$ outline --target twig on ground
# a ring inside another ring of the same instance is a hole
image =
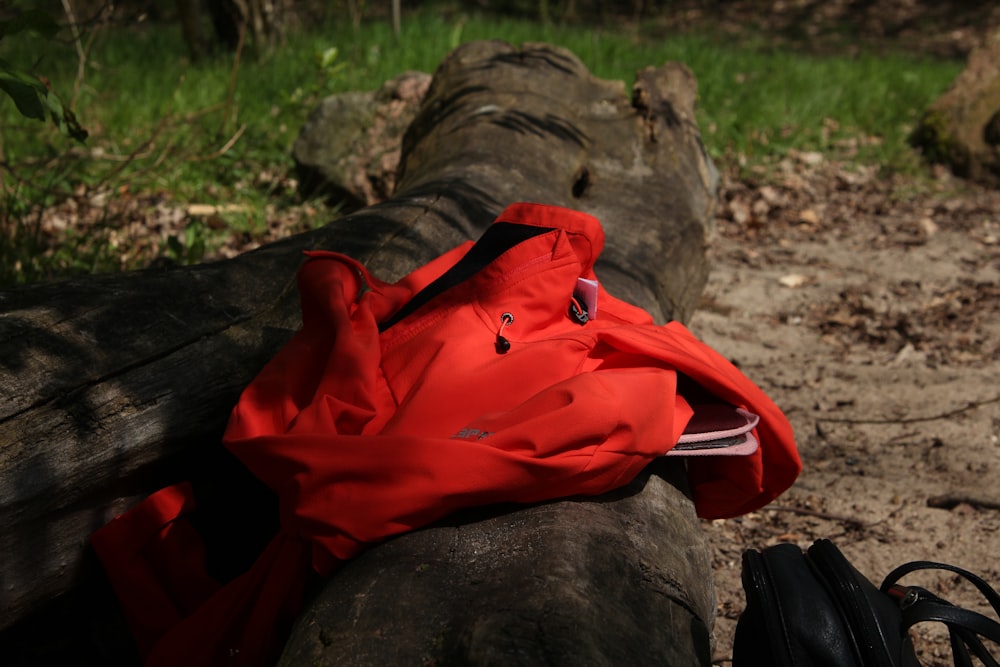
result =
[[[820,417],[817,422],[859,424],[903,424],[933,421],[950,418],[962,413],[988,405],[1000,402],[1000,395],[980,401],[971,401],[967,405],[938,414],[916,417],[884,418],[873,418],[867,419]]]
[[[867,524],[859,518],[829,513],[811,509],[792,506],[776,505],[769,505],[763,509],[766,511],[785,512],[814,517],[849,524],[859,528],[863,527]]]
[[[946,494],[928,498],[926,502],[927,507],[951,510],[960,505],[968,505],[980,509],[1000,510],[1000,500],[973,497],[971,496]]]

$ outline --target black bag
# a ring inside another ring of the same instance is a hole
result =
[[[733,667],[773,666],[778,667],[920,667],[908,630],[914,625],[928,620],[947,624],[956,667],[972,667],[971,654],[979,658],[986,667],[1000,667],[979,637],[1000,643],[1000,624],[977,612],[956,607],[921,587],[898,585],[899,578],[917,570],[942,569],[954,572],[974,584],[1000,616],[1000,595],[978,576],[955,566],[927,561],[910,562],[893,570],[878,589],[854,568],[831,541],[819,539],[805,552],[793,544],[781,544],[759,551],[750,549],[743,554],[742,580],[748,603],[738,622],[734,642]]]

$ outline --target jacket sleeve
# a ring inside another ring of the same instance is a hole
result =
[[[506,502],[528,503],[575,495],[598,495],[627,483],[651,460],[667,451],[677,440],[692,412],[684,400],[675,394],[675,373],[665,369],[635,368],[582,374],[554,385],[505,412],[481,416],[456,433],[444,433],[437,437],[416,437],[387,430],[375,435],[296,433],[294,427],[290,433],[227,439],[227,445],[281,497],[283,525],[314,543],[314,567],[322,573],[371,544],[430,523],[460,508]]]
[[[801,472],[802,466],[791,425],[781,410],[766,394],[731,363],[714,350],[700,341],[679,323],[671,323],[665,326],[683,348],[683,353],[675,355],[673,363],[677,370],[720,399],[747,409],[761,417],[755,434],[761,445],[756,452],[747,456],[691,458],[688,462],[688,476],[699,517],[711,519],[735,517],[763,507],[789,488]]]

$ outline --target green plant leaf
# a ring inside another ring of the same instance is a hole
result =
[[[60,98],[50,91],[47,91],[43,99],[53,121],[62,134],[66,135],[81,143],[85,141],[88,136],[88,132],[80,125],[74,113],[70,110],[64,107]]]
[[[198,237],[191,246],[188,247],[187,254],[187,259],[188,263],[197,263],[202,261],[206,252],[206,240],[202,237]]]
[[[14,102],[19,112],[26,117],[38,120],[45,120],[45,107],[43,99],[48,91],[40,80],[25,73],[10,69],[4,63],[0,63],[0,87]]]
[[[27,118],[44,121],[48,116],[64,135],[68,136],[81,143],[86,140],[88,133],[81,125],[72,111],[65,108],[60,98],[46,87],[42,81],[30,73],[11,67],[7,62],[0,60],[0,89],[13,100],[19,112]]]
[[[180,261],[183,259],[184,247],[179,238],[175,235],[170,235],[166,241],[168,254],[172,256],[173,259]]]
[[[316,57],[319,63],[320,69],[326,69],[332,66],[338,57],[339,53],[338,47],[330,47],[316,54]]]
[[[464,20],[460,20],[455,23],[450,33],[449,40],[449,48],[452,50],[456,49],[462,42],[462,36],[465,23]]]

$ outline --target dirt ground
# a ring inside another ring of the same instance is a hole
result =
[[[690,323],[695,333],[737,364],[783,408],[795,429],[805,470],[793,488],[768,508],[740,518],[707,523],[718,593],[715,663],[729,664],[736,620],[745,603],[740,577],[741,551],[787,541],[806,547],[821,536],[834,540],[857,568],[877,584],[895,566],[909,560],[930,559],[961,565],[1000,585],[1000,246],[1000,193],[957,182],[945,173],[923,191],[900,179],[882,180],[875,171],[836,164],[817,154],[792,155],[762,186],[725,177],[713,251],[714,269],[701,306]],[[903,581],[925,586],[952,601],[989,613],[972,587],[959,584],[955,576],[913,575]],[[924,665],[952,665],[946,638],[938,628],[919,628]]]
[[[724,175],[713,250],[714,266],[702,305],[689,325],[704,340],[735,362],[785,410],[796,432],[805,470],[793,488],[769,507],[744,517],[705,524],[714,560],[718,602],[714,663],[729,665],[736,621],[746,602],[739,577],[742,551],[788,541],[804,548],[820,537],[833,539],[857,568],[877,584],[896,564],[928,558],[964,566],[1000,586],[1000,253],[1000,193],[960,182],[941,171],[929,187],[836,162],[818,154],[792,154],[775,173],[748,180]],[[856,45],[960,57],[1000,24],[1000,6],[990,2],[937,3],[909,0],[879,2],[731,0],[725,3],[680,2],[670,24],[677,26],[716,24],[734,37],[763,31],[779,44],[842,52]],[[924,586],[955,603],[992,614],[976,591],[952,576],[912,574],[903,581]],[[917,644],[924,666],[954,665],[942,628],[917,626]]]

